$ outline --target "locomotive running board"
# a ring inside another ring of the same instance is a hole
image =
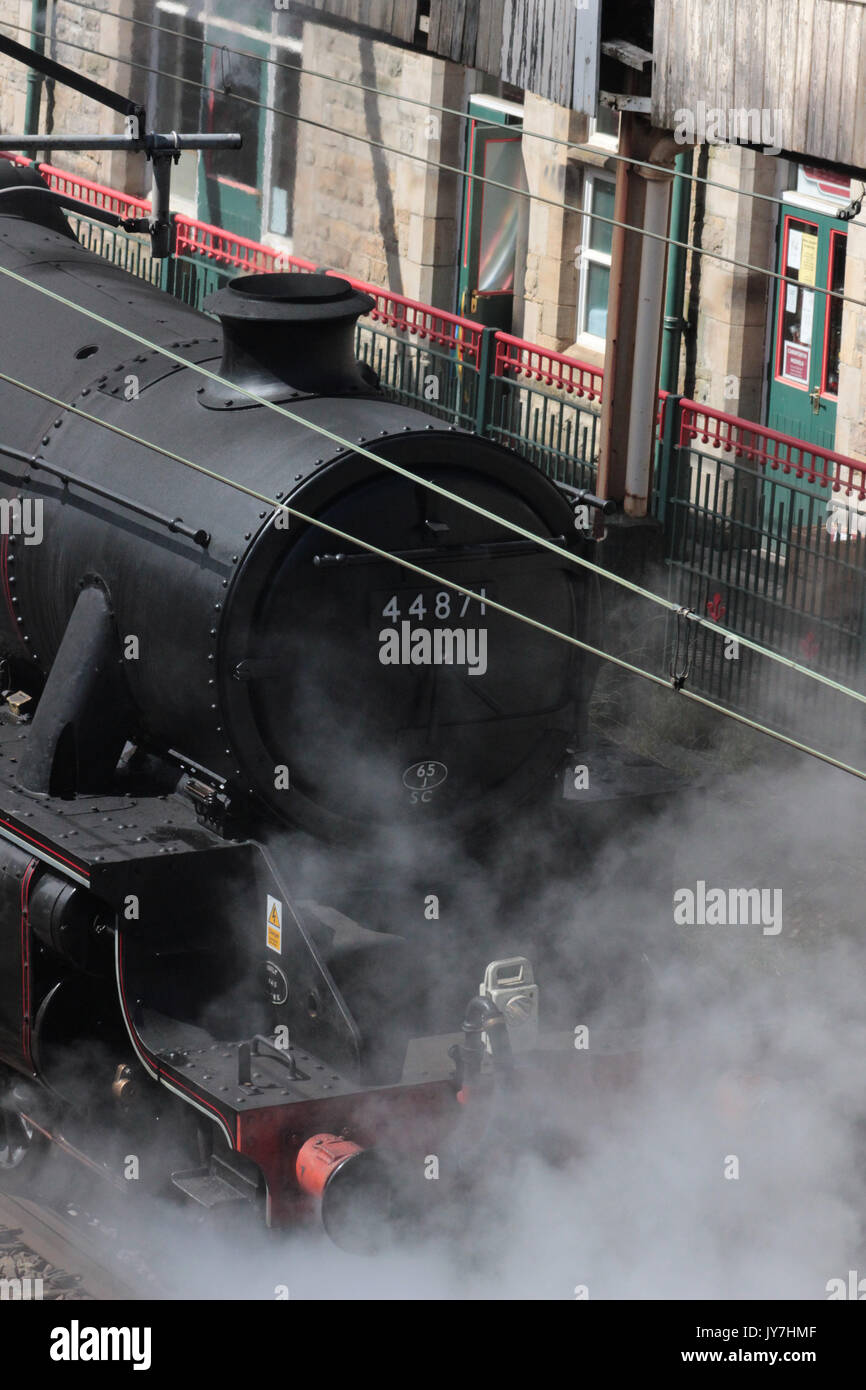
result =
[[[248,1206],[254,1204],[262,1186],[259,1181],[240,1171],[229,1159],[215,1154],[210,1157],[209,1165],[198,1168],[171,1173],[172,1184],[195,1202],[209,1210],[234,1205]]]

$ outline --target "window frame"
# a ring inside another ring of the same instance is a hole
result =
[[[833,303],[828,293],[825,297],[824,334],[820,375],[820,394],[827,399],[838,403],[838,378],[836,393],[827,388],[830,344],[830,316]],[[837,243],[843,242],[847,265],[847,247],[848,233],[840,229],[830,230],[830,243],[828,259],[828,289],[832,289],[832,276]],[[844,318],[844,299],[839,305]]]
[[[600,265],[610,271],[612,263],[612,254],[593,249],[590,244],[593,214],[593,198],[596,181],[604,182],[615,188],[616,180],[614,175],[602,170],[586,169],[584,173],[582,200],[583,215],[578,278],[576,342],[585,344],[597,350],[604,350],[606,339],[590,332],[584,327],[587,309],[589,266],[593,264]]]
[[[801,383],[783,374],[785,340],[783,326],[786,312],[785,305],[787,282],[779,279],[778,303],[776,317],[776,345],[774,365],[774,380],[782,386],[809,394],[810,388],[809,382],[811,377],[813,362],[812,356],[813,344],[809,344],[809,352],[806,381]],[[820,236],[819,224],[812,222],[808,217],[785,213],[783,221],[782,238],[782,273],[788,276],[788,249],[792,223],[796,222],[809,227],[814,231],[816,238]],[[803,285],[801,289],[814,295],[818,293],[815,286]]]
[[[608,152],[618,152],[619,148],[621,120],[621,112],[615,111],[618,119],[616,134],[599,131],[598,126],[598,116],[589,117],[589,129],[586,144],[591,147],[602,149]],[[607,110],[615,110],[614,108],[606,107]]]

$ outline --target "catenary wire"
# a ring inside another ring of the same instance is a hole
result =
[[[473,119],[472,113],[407,95],[383,91],[369,84],[354,81],[246,50],[237,48],[134,16],[128,16],[78,0],[64,0],[74,9],[84,9],[144,28],[237,57],[249,58],[288,71],[405,104],[416,106],[435,114],[452,116],[462,121]],[[735,194],[739,197],[755,199],[779,206],[785,205],[785,199],[779,196],[741,188],[689,172],[676,171],[677,177]],[[542,132],[521,127],[521,134],[526,137],[584,153],[599,153],[601,149],[585,142],[567,140]],[[665,166],[605,148],[604,155],[612,160],[668,174],[673,172]],[[200,15],[177,15],[178,19],[206,23],[209,17],[202,11]],[[262,43],[268,43],[275,36],[269,31],[262,31]],[[734,148],[756,148],[751,145],[743,146],[736,142],[730,142]],[[684,153],[698,146],[683,145]],[[727,147],[729,142],[721,142],[721,147]],[[440,55],[425,54],[432,58]]]
[[[627,672],[669,690],[787,746],[866,782],[866,772],[835,757],[689,690],[639,666],[516,610],[453,580],[447,579],[426,568],[311,516],[258,490],[224,477],[215,471],[87,412],[6,373],[0,372],[0,380],[52,404],[140,446],[158,453],[214,480],[232,487],[268,505],[276,512],[283,512],[348,544],[353,545],[480,603]]]
[[[722,263],[803,289],[803,282],[774,270],[730,257],[688,241],[684,241],[578,207],[468,170],[378,141],[248,97],[221,89],[153,66],[62,38],[56,41],[71,48],[92,53],[133,68],[252,106],[398,157],[406,158],[438,170],[535,201],[575,215],[632,232]],[[809,284],[809,291],[839,302],[866,308],[866,302],[827,288]],[[1,25],[38,37],[50,37],[23,25],[4,19]],[[46,135],[46,148],[50,146],[50,137]],[[10,138],[0,134],[0,140]]]
[[[678,615],[720,638],[730,638],[750,650],[860,703],[866,704],[866,695],[782,655],[693,612],[562,547],[551,541],[428,479],[424,479],[369,449],[359,441],[354,443],[325,426],[310,421],[275,402],[270,401],[155,342],[5,267],[0,267],[1,274],[48,298],[222,386],[327,439],[345,451],[355,453],[475,514],[549,551],[561,560],[589,571],[664,609],[669,613]],[[230,478],[222,477],[222,481],[230,486],[236,486]]]

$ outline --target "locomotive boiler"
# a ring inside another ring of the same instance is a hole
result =
[[[586,632],[587,586],[573,566],[496,523],[498,517],[566,545],[578,545],[568,499],[517,454],[388,399],[353,349],[356,322],[373,301],[334,275],[256,274],[236,278],[199,312],[83,249],[56,208],[34,191],[0,195],[0,266],[22,278],[0,277],[0,509],[0,624],[4,699],[0,732],[0,1167],[19,1168],[42,1135],[109,1169],[160,1126],[159,1166],[174,1190],[206,1206],[259,1203],[275,1225],[319,1205],[333,1234],[351,1245],[358,1197],[388,1213],[441,1136],[458,1139],[468,1102],[537,1047],[538,991],[525,955],[487,953],[482,991],[471,952],[443,991],[436,949],[397,920],[358,921],[340,894],[341,865],[362,848],[384,883],[395,869],[387,857],[451,837],[461,844],[548,790],[585,723],[589,681],[582,653],[492,606],[499,603],[572,635]],[[333,896],[309,895],[300,867],[312,844],[328,866]],[[6,165],[0,188],[39,179]],[[405,471],[393,472],[353,448],[359,445]],[[120,328],[171,352],[174,358],[123,335]]]

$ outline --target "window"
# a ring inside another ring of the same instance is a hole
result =
[[[292,236],[292,201],[295,181],[297,152],[297,122],[286,115],[276,114],[270,127],[269,154],[267,173],[269,190],[268,213],[268,227],[271,232],[286,237]],[[272,86],[267,100],[281,112],[298,113],[300,86],[300,71],[288,66],[292,56],[285,50],[272,49],[281,66],[270,65]]]
[[[609,106],[600,103],[595,117],[590,120],[588,144],[595,146],[599,146],[616,151],[619,144],[620,113]]]
[[[208,175],[232,183],[235,187],[253,193],[257,192],[260,180],[259,157],[260,128],[264,113],[261,108],[263,63],[260,57],[216,48],[211,43],[206,49],[205,82],[208,88],[202,93],[203,103],[202,129],[207,132],[241,132],[242,144],[238,150],[205,151],[204,162]]]
[[[827,296],[825,306],[825,326],[821,389],[823,395],[838,397],[843,305],[842,299]],[[833,231],[830,236],[828,288],[837,294],[844,293],[847,234]]]
[[[180,6],[175,11],[161,4],[158,19],[159,29],[153,31],[153,65],[157,71],[149,93],[148,112],[159,131],[195,132],[200,126],[200,93],[197,85],[201,80],[201,45],[202,29],[197,17],[187,17]],[[174,200],[181,199],[194,205],[196,197],[198,153],[191,151],[181,153],[178,164],[172,173],[171,189]]]
[[[777,335],[776,378],[787,384],[808,392],[810,382],[815,300],[816,271],[819,240],[819,225],[786,215],[783,242],[783,273],[792,281],[796,275],[803,283],[779,282],[779,321]]]
[[[599,221],[598,217],[613,218],[615,182],[610,176],[588,171],[585,175],[583,205],[585,212],[593,215],[582,218],[582,240],[580,249],[579,270],[577,338],[591,337],[603,345],[606,337],[607,313],[610,282],[612,227],[609,222]]]

